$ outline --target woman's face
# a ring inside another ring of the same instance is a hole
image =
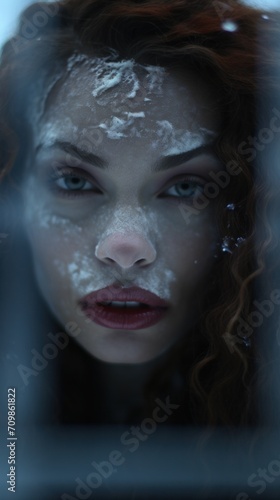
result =
[[[141,363],[157,358],[182,337],[199,318],[202,301],[215,260],[216,245],[219,239],[215,223],[215,199],[211,200],[206,208],[194,211],[193,206],[208,180],[210,172],[222,170],[221,164],[212,151],[212,145],[219,132],[220,117],[215,96],[204,82],[190,70],[182,74],[162,68],[137,64],[132,61],[119,62],[80,56],[69,60],[67,71],[62,80],[57,76],[45,90],[44,97],[32,107],[33,147],[26,170],[24,185],[24,220],[33,255],[38,284],[50,308],[64,328],[71,322],[78,326],[76,341],[99,360],[116,363]]]

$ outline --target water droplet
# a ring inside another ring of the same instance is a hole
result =
[[[237,247],[239,246],[246,241],[246,239],[242,237],[238,237],[236,240],[235,246]]]
[[[267,15],[262,15],[261,17],[265,20],[269,20],[269,16]]]
[[[242,337],[242,340],[245,347],[247,348],[251,347],[251,339],[250,339],[247,337]]]
[[[233,203],[229,203],[231,204],[228,204],[226,208],[231,211],[235,210],[235,204]]]
[[[230,20],[227,20],[222,22],[221,26],[224,31],[233,32],[237,31],[238,27],[236,23]]]
[[[226,252],[231,254],[232,252],[229,247],[230,241],[233,238],[228,237],[224,237],[221,247],[223,252]]]
[[[193,262],[196,264],[199,262],[196,260]]]

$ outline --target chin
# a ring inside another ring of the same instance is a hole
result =
[[[89,348],[89,346],[85,347],[88,353],[94,357],[99,360],[107,363],[124,364],[137,364],[148,363],[153,361],[160,357],[160,355],[165,351],[162,349],[157,349],[145,346],[145,348],[139,345],[139,342],[135,342],[129,343],[131,345],[125,345],[125,343],[120,341],[120,342],[110,344],[105,342],[98,348]],[[130,333],[133,335],[134,331]]]

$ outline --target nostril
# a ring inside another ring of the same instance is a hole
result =
[[[144,263],[146,263],[146,259],[142,258],[138,260],[134,263],[137,264],[139,264],[140,265]]]
[[[114,259],[113,259],[109,257],[105,257],[105,259],[104,260],[109,263],[115,263]]]
[[[134,265],[141,266],[147,265],[154,261],[156,257],[156,252],[152,244],[142,235],[136,233],[122,234],[115,233],[117,234],[111,234],[98,243],[95,250],[95,254],[98,259],[109,265],[117,264],[123,268],[129,268]]]

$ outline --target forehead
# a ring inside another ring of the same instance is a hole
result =
[[[115,140],[129,138],[141,139],[153,137],[155,145],[158,140],[183,133],[195,136],[211,135],[219,129],[219,116],[216,94],[192,69],[182,71],[156,66],[139,64],[132,60],[118,60],[96,57],[90,58],[82,54],[73,56],[68,60],[66,72],[55,75],[46,83],[42,85],[44,98],[39,99],[33,110],[32,124],[36,126],[37,136],[42,128],[45,141],[51,142],[57,134],[70,134],[75,141],[75,135],[97,129],[108,139]],[[40,142],[42,137],[36,137]]]

